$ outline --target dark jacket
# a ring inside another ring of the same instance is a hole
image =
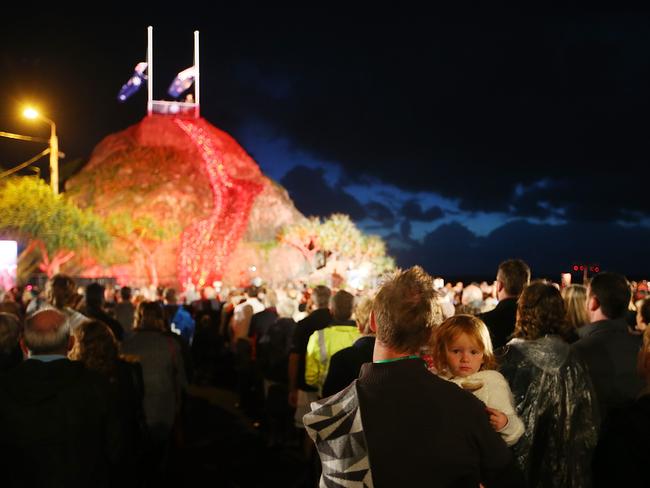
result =
[[[296,325],[295,321],[292,318],[284,317],[278,319],[265,330],[264,335],[258,338],[258,362],[263,374],[264,378],[273,382],[288,385],[288,360],[290,347],[292,338]]]
[[[270,326],[278,320],[278,314],[275,307],[268,307],[260,312],[256,313],[251,317],[251,321],[249,329],[249,337],[255,337],[258,342],[260,338],[265,336]]]
[[[110,476],[111,486],[127,488],[138,488],[142,486],[141,480],[144,475],[145,456],[149,447],[149,432],[144,412],[143,403],[144,387],[141,366],[137,361],[118,359],[114,376],[110,380],[110,389],[117,407],[117,411],[126,445],[123,461],[116,469],[111,470]]]
[[[606,488],[622,486],[624,481],[629,486],[648,486],[647,461],[648,438],[650,440],[650,394],[645,394],[633,402],[623,407],[612,409],[608,417],[603,423],[595,453],[593,466],[594,472],[594,486]]]
[[[342,390],[358,377],[363,363],[372,362],[375,340],[375,336],[363,336],[356,340],[352,346],[341,350],[333,355],[330,361],[328,372],[323,388],[322,392],[323,398],[332,395]]]
[[[614,320],[605,320],[586,325],[584,335],[576,342],[572,346],[582,358],[586,364],[594,386],[600,410],[601,419],[605,418],[610,410],[630,402],[636,398],[643,386],[643,382],[636,373],[637,356],[642,343],[642,337],[629,334],[625,318]]]
[[[75,487],[101,487],[108,486],[109,471],[121,462],[124,445],[120,424],[107,380],[97,373],[87,370],[82,363],[62,359],[46,362],[28,359],[0,377],[0,464],[3,475],[2,487],[25,487],[29,486],[50,487],[58,486]]]
[[[485,322],[490,332],[493,349],[497,349],[505,345],[508,341],[514,330],[516,320],[517,298],[507,298],[500,301],[494,309],[488,312],[478,315],[479,318]]]
[[[8,351],[0,351],[0,373],[10,369],[19,364],[23,361],[23,353],[21,348],[19,344],[17,344]]]
[[[127,440],[129,444],[129,450],[137,452],[142,449],[142,443],[147,440],[142,437],[147,435],[146,419],[143,406],[144,390],[144,382],[143,378],[142,367],[139,362],[118,359],[115,378],[110,384],[112,392],[116,400],[119,416],[127,433]]]
[[[336,479],[364,480],[364,486],[385,487],[476,487],[481,482],[486,486],[521,487],[523,481],[510,452],[503,440],[490,426],[484,404],[466,391],[430,373],[421,359],[406,359],[382,364],[364,363],[359,378],[340,393],[311,404],[315,408],[303,418],[309,436],[315,440],[323,465],[323,478],[330,481],[320,486],[344,486],[343,482],[336,485]]]
[[[106,313],[105,311],[100,308],[91,307],[87,307],[83,312],[87,317],[101,321],[109,327],[113,333],[116,339],[121,342],[124,338],[124,329],[119,321],[114,318]]]

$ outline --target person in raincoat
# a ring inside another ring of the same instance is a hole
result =
[[[515,399],[516,411],[525,424],[525,433],[513,447],[517,460],[525,475],[529,488],[554,486],[571,487],[592,487],[591,460],[597,440],[598,413],[593,387],[586,367],[569,345],[565,338],[571,328],[565,320],[564,304],[560,292],[550,283],[538,281],[530,284],[518,299],[517,318],[513,338],[499,353],[500,371],[509,383]]]

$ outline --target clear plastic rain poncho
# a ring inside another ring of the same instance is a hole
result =
[[[526,426],[525,432],[513,449],[530,487],[591,487],[591,459],[597,440],[597,430],[598,422],[595,395],[588,372],[567,343],[557,336],[547,336],[536,340],[514,339],[510,341],[499,358],[500,370],[508,381],[514,396],[516,411]]]

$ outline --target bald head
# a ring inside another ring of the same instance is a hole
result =
[[[23,341],[26,348],[33,354],[66,354],[70,344],[70,325],[65,315],[54,309],[43,309],[29,316],[25,323]]]

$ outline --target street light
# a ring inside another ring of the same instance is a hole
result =
[[[49,141],[50,171],[50,185],[55,196],[58,195],[59,191],[58,162],[59,157],[58,140],[56,133],[56,125],[53,121],[39,113],[38,111],[30,107],[24,110],[23,115],[29,119],[40,119],[50,124],[51,129],[51,133]]]

